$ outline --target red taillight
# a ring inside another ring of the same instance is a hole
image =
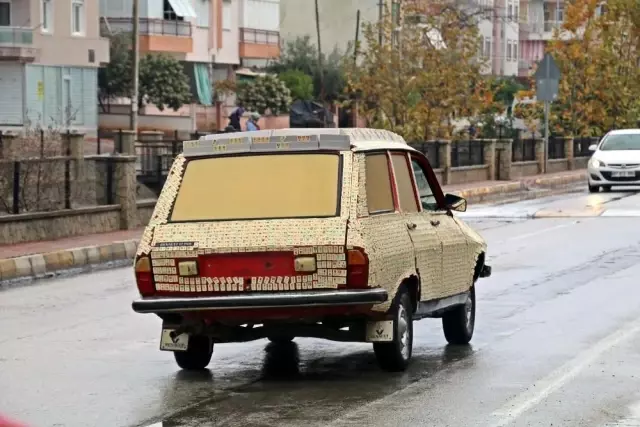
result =
[[[142,296],[149,296],[155,294],[155,287],[153,281],[153,277],[150,260],[148,256],[143,256],[138,258],[135,264],[135,272],[136,280],[139,291]]]
[[[368,258],[362,249],[353,249],[347,251],[347,287],[352,288],[368,288]]]

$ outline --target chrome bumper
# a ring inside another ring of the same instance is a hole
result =
[[[191,297],[150,297],[137,299],[132,304],[133,311],[140,313],[156,313],[218,310],[308,307],[328,306],[380,304],[387,301],[389,295],[385,289],[376,288],[361,290],[344,290],[262,293],[251,293],[236,295]]]

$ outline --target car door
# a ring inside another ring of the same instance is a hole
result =
[[[418,192],[415,182],[408,152],[396,151],[391,153],[392,165],[395,181],[399,210],[405,218],[408,233],[414,246],[416,265],[422,284],[422,295],[431,293],[433,289],[437,289],[438,284],[442,282],[442,247],[439,243],[436,227],[431,224],[428,217],[423,214],[419,201]]]
[[[411,153],[411,164],[421,204],[422,210],[421,214],[429,227],[429,232],[435,234],[441,247],[439,273],[438,279],[433,288],[422,294],[422,300],[446,297],[467,291],[471,284],[470,280],[473,276],[473,272],[468,272],[464,266],[470,265],[466,259],[469,255],[468,240],[451,213],[446,207],[444,201],[444,196],[435,176],[427,160],[421,153]]]

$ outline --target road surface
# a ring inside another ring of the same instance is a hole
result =
[[[137,296],[130,269],[120,269],[49,281],[0,292],[0,412],[38,426],[155,426],[170,427],[203,426],[447,426],[640,426],[640,218],[640,196],[634,192],[614,192],[591,195],[585,192],[500,206],[501,216],[492,207],[472,206],[464,217],[487,237],[493,276],[478,283],[476,333],[470,347],[447,347],[437,318],[415,323],[414,360],[407,373],[391,374],[379,371],[370,345],[298,339],[291,346],[275,347],[265,340],[248,343],[217,346],[209,373],[191,375],[178,370],[171,354],[158,351],[161,321],[154,316],[132,313],[129,302]]]

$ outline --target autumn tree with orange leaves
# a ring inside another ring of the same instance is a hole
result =
[[[367,47],[358,51],[356,62],[347,66],[348,90],[359,95],[361,112],[372,126],[392,130],[408,140],[426,140],[451,136],[453,132],[453,122],[456,117],[474,116],[493,103],[490,86],[480,72],[483,64],[478,58],[480,42],[477,26],[468,12],[454,7],[449,1],[429,0],[415,4],[404,2],[401,12],[387,10],[381,22],[364,25],[363,37]],[[416,14],[422,14],[423,19],[415,19]],[[378,42],[381,33],[382,43]]]
[[[566,4],[565,19],[562,28],[557,29],[547,49],[553,55],[561,71],[558,99],[551,104],[550,119],[550,131],[556,135],[594,136],[601,135],[611,129],[636,126],[640,117],[640,3],[636,0],[609,0],[605,3],[597,0],[575,0]],[[523,116],[541,115],[541,104],[521,106],[516,115]]]

